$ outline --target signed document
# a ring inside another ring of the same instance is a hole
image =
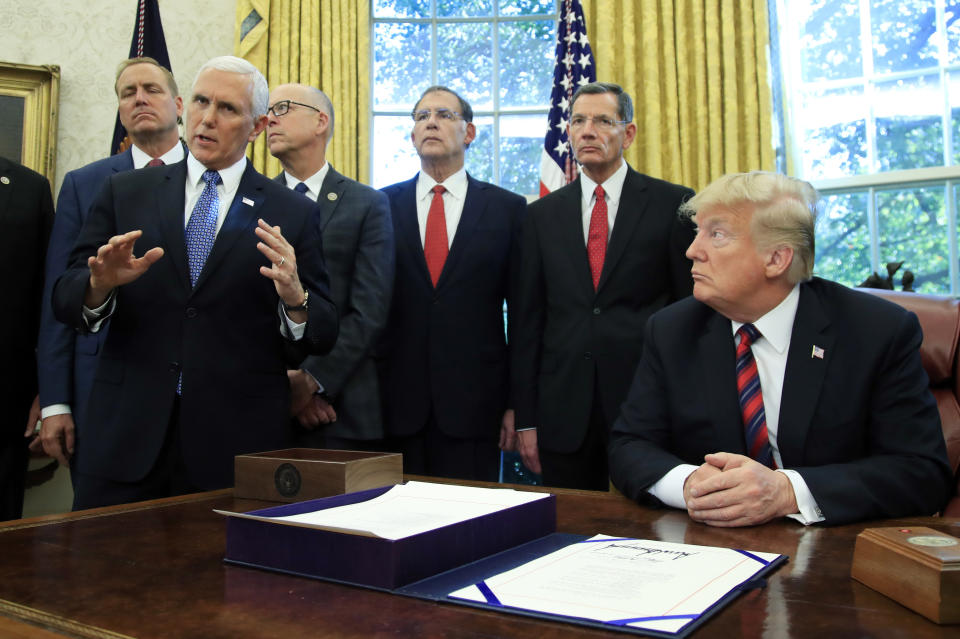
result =
[[[405,484],[396,486],[378,497],[359,503],[288,516],[269,518],[270,519],[331,530],[365,534],[391,540],[399,539],[541,499],[549,498],[550,494],[519,491],[510,489],[471,487],[410,481]]]
[[[782,555],[776,554],[597,535],[450,594],[453,598],[550,614],[598,621],[603,623],[669,633],[678,633]]]

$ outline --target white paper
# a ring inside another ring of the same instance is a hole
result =
[[[510,489],[472,487],[409,481],[403,485],[396,486],[380,496],[364,502],[289,516],[268,518],[271,519],[327,528],[365,533],[391,540],[399,539],[541,499],[548,498],[549,494],[518,491]]]
[[[678,632],[740,584],[748,580],[780,555],[752,551],[747,554],[737,550],[598,535],[588,540],[573,544],[482,582],[503,606],[581,618],[665,632]],[[449,597],[480,602],[489,602],[478,584],[451,593]]]

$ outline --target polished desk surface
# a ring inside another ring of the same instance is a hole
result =
[[[246,511],[270,505],[264,502],[237,499],[227,490],[0,524],[0,637],[48,637],[52,631],[64,636],[109,638],[124,637],[154,638],[339,637],[624,637],[630,635],[415,599],[392,594],[223,564],[226,520],[211,509]],[[753,528],[722,530],[691,522],[682,511],[645,509],[616,494],[551,489],[557,496],[558,531],[590,535],[598,533],[789,554],[791,560],[771,575],[765,588],[746,592],[694,633],[693,637],[958,637],[960,626],[939,626],[850,578],[855,536],[867,526],[929,526],[960,537],[959,519],[915,518],[830,528],[804,527],[787,520]]]

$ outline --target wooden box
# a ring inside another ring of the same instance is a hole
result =
[[[947,624],[960,622],[960,539],[927,527],[868,528],[857,536],[851,575],[855,579],[895,600],[936,623]]]
[[[391,453],[295,448],[235,456],[235,484],[234,493],[236,497],[283,502],[302,501],[398,484],[402,482],[402,454]]]

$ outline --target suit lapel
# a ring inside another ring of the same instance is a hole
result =
[[[176,269],[183,287],[190,289],[189,271],[184,230],[185,184],[187,178],[186,160],[166,167],[165,179],[160,180],[152,199],[153,204],[156,208],[152,217],[158,221],[161,236],[166,252],[166,258],[172,261]]]
[[[821,305],[819,299],[809,285],[803,283],[800,288],[800,298],[793,328],[784,378],[778,429],[777,443],[785,466],[795,465],[802,458],[806,439],[822,388],[823,382],[834,350],[835,336],[830,329],[830,322]],[[812,355],[814,346],[822,349],[822,357]]]
[[[706,395],[707,403],[716,434],[719,450],[735,453],[746,454],[746,449],[735,374],[736,360],[730,320],[712,311],[705,330],[699,338],[699,348],[702,354],[700,375],[702,392]]]
[[[591,299],[594,295],[594,290],[591,271],[583,231],[582,188],[580,176],[571,184],[572,188],[567,189],[561,194],[562,200],[557,212],[557,228],[560,235],[559,249],[569,256],[577,273],[577,280],[574,284],[584,290],[589,290]]]
[[[391,206],[392,212],[397,230],[397,244],[404,243],[412,256],[417,272],[424,282],[431,288],[433,287],[424,256],[417,215],[416,187],[418,176],[398,186],[396,207]]]
[[[122,153],[111,156],[113,160],[111,167],[113,173],[118,173],[133,170],[134,167],[131,148],[129,148]]]
[[[0,158],[0,219],[5,221],[10,212],[10,201],[15,184],[15,177],[10,175],[12,164],[4,158]]]
[[[320,230],[323,231],[335,213],[342,199],[343,194],[347,186],[347,181],[345,177],[337,172],[330,166],[324,180],[318,198],[317,203],[320,209]]]
[[[487,206],[488,201],[483,192],[488,187],[474,179],[468,173],[467,178],[468,185],[462,211],[449,252],[437,284],[437,289],[442,288],[446,282],[452,277],[452,273],[466,251],[472,235]]]
[[[613,229],[606,253],[598,288],[598,293],[602,289],[610,274],[623,255],[640,222],[646,210],[648,197],[645,184],[642,176],[628,166]]]
[[[220,230],[217,234],[214,244],[198,279],[195,289],[199,289],[211,276],[225,259],[226,256],[240,238],[249,234],[249,242],[254,243],[256,237],[253,232],[257,214],[264,201],[262,187],[256,185],[253,179],[254,171],[252,164],[248,161],[236,193]]]

